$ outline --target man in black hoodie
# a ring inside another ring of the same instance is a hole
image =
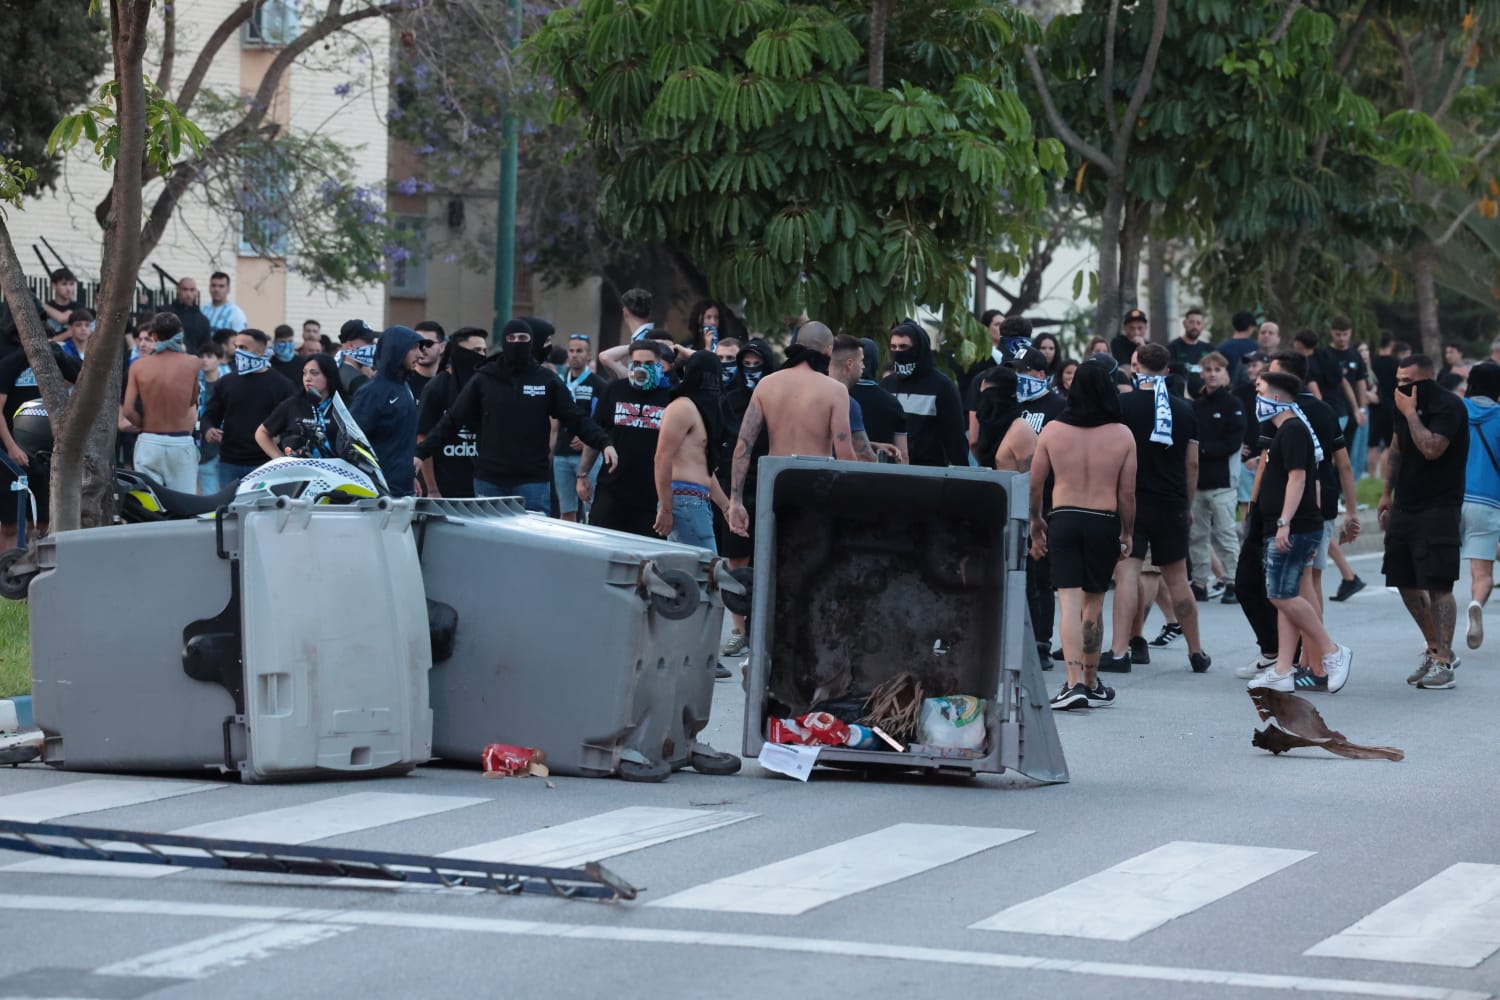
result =
[[[769,344],[761,338],[749,338],[739,351],[735,363],[736,371],[723,395],[724,427],[722,455],[732,456],[744,416],[749,407],[754,390],[764,376],[776,370],[775,356]],[[769,438],[763,428],[755,447],[745,483],[744,502],[750,515],[748,535],[740,535],[730,529],[722,511],[714,509],[715,534],[719,553],[734,570],[749,566],[754,553],[756,470],[759,457],[769,453]],[[720,651],[724,656],[743,656],[747,651],[745,617],[735,614],[733,618],[731,635]],[[727,495],[732,485],[732,463],[726,460],[720,463],[717,475],[721,487]]]
[[[414,493],[416,435],[418,407],[406,380],[421,351],[423,337],[404,325],[388,328],[379,339],[375,361],[376,374],[366,382],[355,395],[350,406],[350,413],[375,451],[392,497],[410,497]]]
[[[481,364],[447,412],[416,449],[420,458],[433,456],[465,426],[478,428],[473,487],[476,496],[520,496],[529,510],[545,514],[550,512],[551,494],[550,455],[551,419],[557,419],[592,447],[602,450],[607,467],[614,467],[618,459],[607,435],[576,406],[558,376],[534,360],[530,326],[514,318],[502,329],[502,352]]]
[[[969,460],[964,407],[954,383],[934,369],[930,341],[926,330],[914,321],[908,320],[894,326],[889,337],[895,371],[881,383],[901,404],[907,416],[908,447],[910,464],[923,466],[967,465]]]
[[[1210,600],[1211,555],[1217,555],[1226,575],[1234,573],[1239,558],[1239,535],[1236,514],[1237,488],[1231,477],[1231,459],[1243,446],[1247,419],[1240,401],[1229,389],[1228,361],[1222,354],[1211,352],[1200,359],[1199,364],[1204,390],[1194,403],[1199,440],[1199,463],[1197,488],[1193,498],[1190,546],[1193,596],[1200,601]],[[1233,596],[1233,580],[1224,583],[1224,591]]]
[[[430,434],[487,357],[488,332],[478,327],[462,327],[448,339],[440,369],[424,390],[420,399],[417,430],[419,442]],[[473,460],[477,450],[477,434],[470,426],[459,427],[456,441],[444,445],[438,453],[423,461],[422,475],[431,496],[466,497],[472,495],[474,477]]]

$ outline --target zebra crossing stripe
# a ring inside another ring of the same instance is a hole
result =
[[[184,795],[215,790],[226,786],[218,783],[166,780],[120,778],[116,779],[89,779],[0,796],[0,819],[20,822],[43,823],[69,816],[137,805]]]
[[[658,907],[793,916],[851,895],[904,879],[1029,835],[1030,830],[902,823],[749,871],[687,889],[649,904]]]
[[[1126,942],[1239,890],[1313,854],[1307,851],[1188,842],[1172,842],[1050,892],[1013,906],[970,926],[974,929],[1075,937]]]
[[[205,823],[171,831],[177,835],[289,844],[304,844],[488,802],[484,798],[376,792],[361,792]],[[46,857],[7,866],[6,871],[37,873],[156,878],[183,870],[175,867],[104,861],[85,861]],[[126,844],[106,845],[122,851],[139,849]]]
[[[753,818],[756,814],[748,813],[648,807],[627,807],[574,821],[443,853],[440,857],[570,868],[716,829]]]
[[[1361,919],[1350,927],[1308,949],[1304,955],[1470,968],[1477,966],[1500,948],[1500,864],[1457,863]]]

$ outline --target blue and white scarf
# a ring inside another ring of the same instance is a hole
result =
[[[1047,379],[1039,378],[1017,373],[1017,401],[1023,403],[1039,398],[1047,392]]]
[[[1271,420],[1281,412],[1290,411],[1298,418],[1307,429],[1313,443],[1316,461],[1320,464],[1324,461],[1324,450],[1310,422],[1301,408],[1293,402],[1276,400],[1257,395],[1255,399],[1257,421],[1263,423]]]
[[[240,375],[244,376],[251,375],[267,369],[270,365],[270,357],[266,355],[256,354],[248,351],[237,349],[234,355],[235,370]]]
[[[344,357],[364,367],[374,367],[377,345],[369,344],[344,352]]]
[[[1154,393],[1154,421],[1150,438],[1151,442],[1170,446],[1173,442],[1173,430],[1174,426],[1170,396],[1165,375],[1141,375],[1136,378],[1137,388],[1141,390],[1152,389]]]

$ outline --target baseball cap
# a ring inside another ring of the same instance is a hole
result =
[[[338,339],[340,343],[346,343],[352,340],[361,339],[374,341],[380,335],[363,320],[359,319],[353,319],[345,322],[341,327]]]
[[[1045,355],[1037,349],[1027,347],[1013,354],[1007,361],[1007,365],[1019,371],[1046,371],[1048,366]]]
[[[1143,311],[1137,308],[1131,310],[1126,313],[1122,321],[1122,325],[1133,322],[1140,322],[1149,324],[1147,316]]]
[[[1267,363],[1270,359],[1265,353],[1258,351],[1247,353],[1243,358],[1244,361],[1249,362]]]

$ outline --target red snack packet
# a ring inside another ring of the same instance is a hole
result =
[[[482,753],[482,763],[484,772],[488,775],[503,776],[526,775],[533,773],[535,768],[543,764],[545,756],[540,750],[503,744],[489,744]]]
[[[826,711],[804,715],[796,720],[808,733],[810,743],[816,743],[831,746],[844,746],[849,736],[849,725]]]
[[[788,719],[771,718],[767,724],[767,742],[778,744],[805,745],[810,742],[808,732],[800,725],[798,720]]]

